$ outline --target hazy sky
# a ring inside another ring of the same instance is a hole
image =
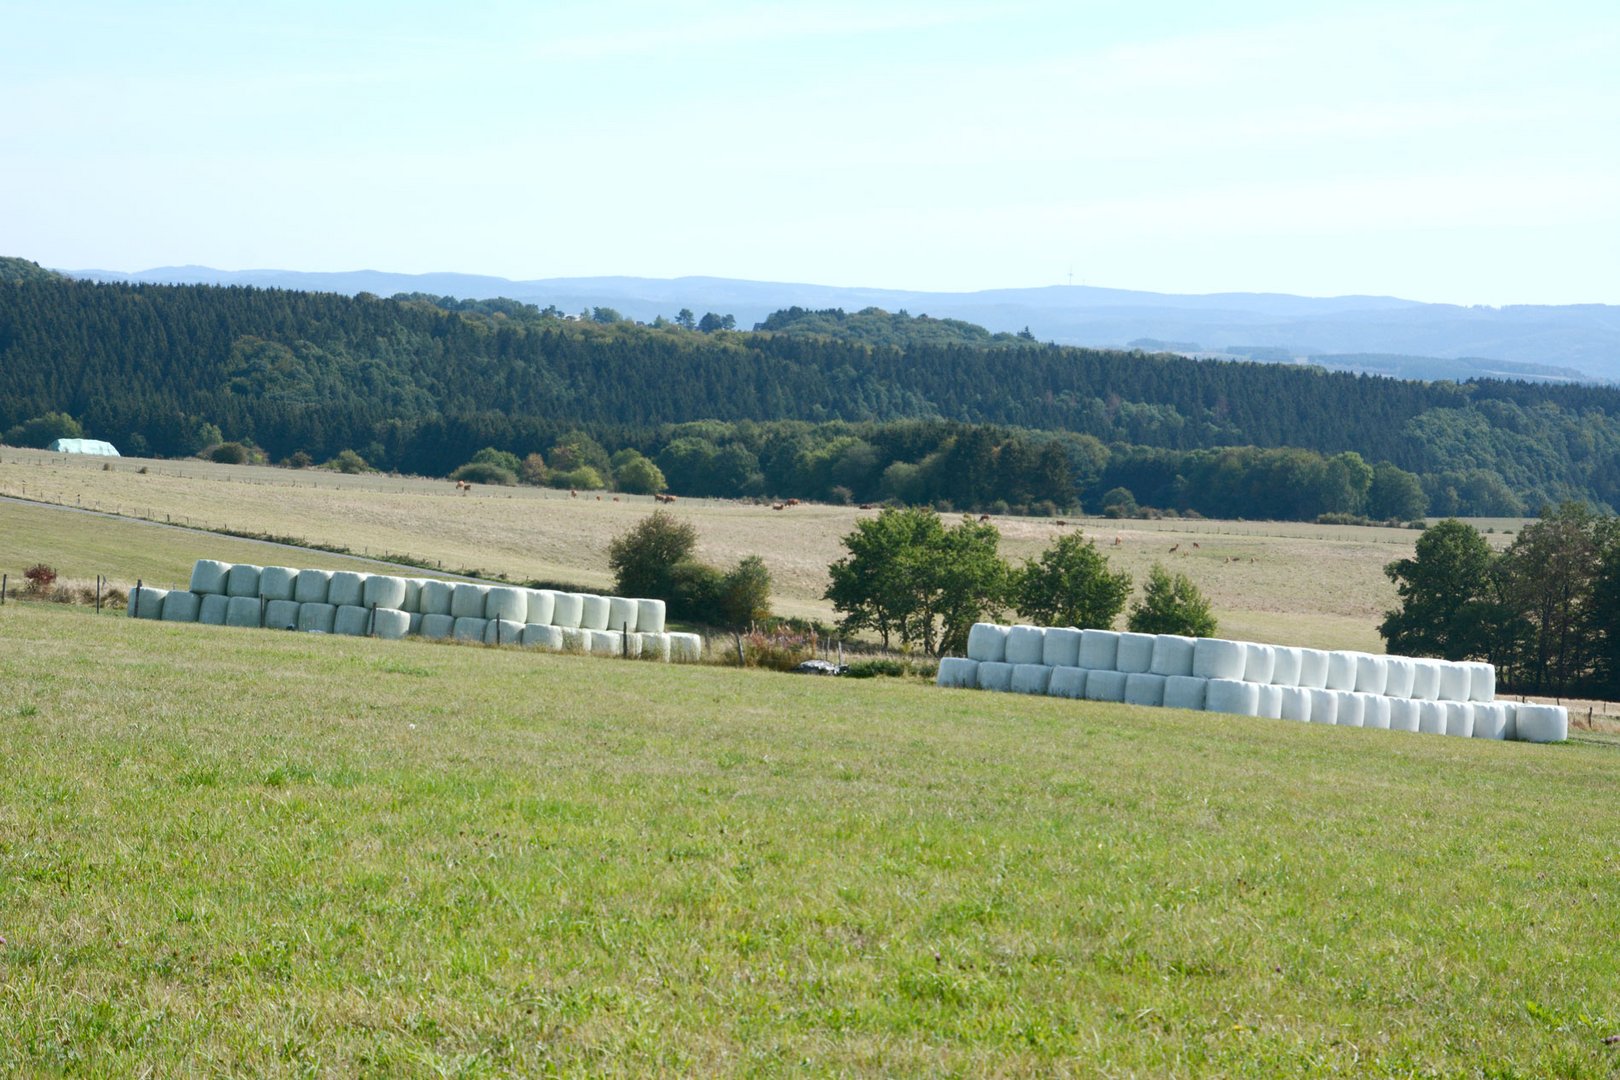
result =
[[[451,270],[528,278],[600,274],[717,276],[943,290],[1079,283],[1171,291],[1372,292],[1463,303],[1620,302],[1620,11],[1612,0],[1499,3],[1032,2],[582,3],[108,3],[0,1],[0,250],[61,268],[135,269],[192,262],[224,268]]]

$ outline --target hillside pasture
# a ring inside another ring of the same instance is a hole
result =
[[[191,462],[89,459],[9,448],[0,453],[0,494],[166,522],[283,536],[374,554],[393,551],[453,568],[604,590],[611,587],[607,543],[655,508],[648,497],[579,494],[535,488],[478,488],[460,495],[448,481]],[[1003,553],[1016,562],[1034,556],[1064,530],[1081,529],[1140,584],[1154,560],[1189,575],[1211,597],[1225,635],[1315,647],[1381,650],[1375,624],[1396,599],[1383,565],[1410,553],[1418,533],[1409,530],[1262,522],[1069,520],[1011,517],[994,519],[1003,534]],[[725,565],[757,552],[773,572],[775,608],[782,614],[831,620],[832,610],[822,598],[828,565],[842,554],[840,539],[865,512],[848,506],[803,505],[780,511],[752,503],[682,499],[669,509],[699,529],[699,558]],[[1505,543],[1510,537],[1500,529],[1492,538]]]

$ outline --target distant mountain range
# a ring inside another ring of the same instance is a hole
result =
[[[1335,368],[1422,379],[1489,377],[1585,381],[1620,381],[1620,305],[1465,307],[1374,296],[1316,298],[1260,293],[1177,295],[1082,286],[1062,286],[955,293],[841,287],[703,277],[656,279],[625,277],[558,278],[523,281],[459,273],[401,274],[366,270],[330,273],[271,270],[221,271],[199,265],[138,271],[62,270],[69,276],[97,281],[237,285],[349,294],[418,292],[462,298],[505,297],[571,312],[609,306],[634,320],[673,317],[680,308],[733,315],[744,329],[785,307],[860,309],[870,307],[965,320],[998,332],[1028,329],[1040,340],[1099,347],[1140,348],[1277,361],[1307,361]]]

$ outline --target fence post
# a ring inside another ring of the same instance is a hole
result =
[[[131,613],[132,617],[139,618],[139,607],[143,584],[142,579],[138,578],[136,589],[134,595],[134,605]]]
[[[261,592],[259,597],[260,603],[259,620],[259,628],[266,628],[266,620],[267,604],[265,595]]]
[[[96,593],[95,610],[98,615],[102,611],[102,600],[103,576],[98,573],[96,583]]]
[[[628,642],[628,622],[621,623],[621,658],[629,659]]]
[[[374,601],[370,606],[367,628],[367,637],[375,637],[375,614],[377,605]]]
[[[0,606],[4,606],[6,599],[6,595],[9,579],[9,574],[0,574]]]

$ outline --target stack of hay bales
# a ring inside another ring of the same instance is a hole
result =
[[[699,634],[666,632],[666,606],[663,600],[603,596],[342,571],[269,567],[198,560],[187,591],[140,587],[131,594],[128,611],[134,618],[378,637],[391,640],[412,636],[676,662],[700,662],[706,644]]]
[[[1210,711],[1336,725],[1481,738],[1547,742],[1567,738],[1567,710],[1561,707],[1495,701],[1495,668],[1489,664],[1306,649],[1218,639],[981,623],[970,628],[966,658],[950,657],[940,662],[938,686],[1045,694],[1049,696]]]

